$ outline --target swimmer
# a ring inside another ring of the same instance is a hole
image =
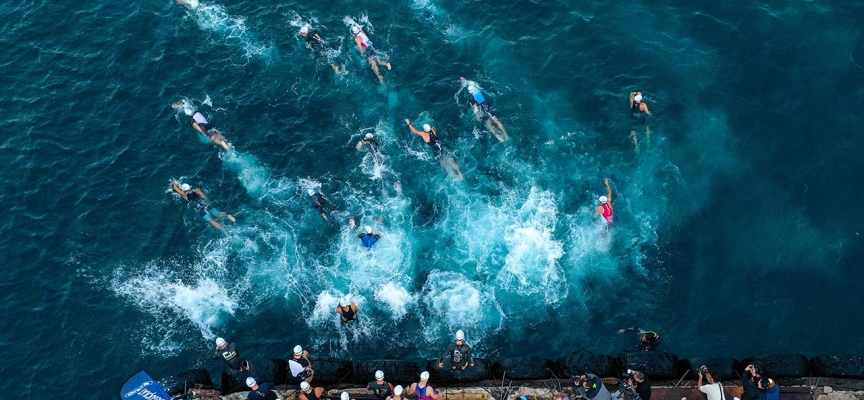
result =
[[[193,10],[198,7],[199,3],[198,0],[177,0],[178,4],[182,5],[188,9]]]
[[[336,311],[340,316],[340,323],[343,325],[349,324],[353,322],[359,322],[359,319],[356,315],[359,309],[357,305],[352,301],[346,297],[341,299],[337,305]],[[343,307],[343,303],[346,304]]]
[[[641,91],[635,91],[630,93],[630,105],[631,117],[633,118],[634,124],[645,124],[645,129],[646,143],[650,145],[650,139],[651,131],[650,126],[647,125],[646,115],[652,115],[647,105],[643,100],[643,96]],[[639,152],[640,148],[638,139],[638,135],[635,128],[630,131],[630,137],[634,145],[635,151]]]
[[[502,143],[508,141],[509,137],[505,128],[498,118],[492,113],[492,109],[486,101],[480,90],[479,85],[461,76],[460,81],[463,85],[467,85],[467,90],[469,94],[469,101],[478,121],[484,121],[488,130]]]
[[[312,363],[309,357],[309,352],[305,350],[299,345],[296,345],[293,350],[293,354],[291,358],[287,359],[290,374],[295,378],[302,380],[308,383],[311,383],[314,377],[314,372]]]
[[[388,62],[382,60],[376,56],[376,52],[372,45],[372,43],[360,25],[353,25],[351,29],[352,32],[355,36],[354,40],[357,46],[361,56],[365,56],[373,71],[379,79],[380,83],[384,85],[384,79],[379,70],[378,65],[385,65],[388,71],[392,69],[392,65]]]
[[[641,91],[635,91],[630,93],[630,106],[631,112],[635,115],[642,113],[649,115],[652,115],[647,105],[643,100],[643,96]]]
[[[312,189],[308,189],[307,193],[311,198],[312,202],[312,206],[317,209],[323,219],[326,221],[328,220],[327,214],[329,206],[329,200],[322,194]]]
[[[604,183],[607,189],[607,196],[600,196],[598,200],[600,204],[595,210],[595,215],[601,215],[604,221],[607,226],[613,223],[612,192],[612,190],[608,178],[604,179]]]
[[[320,54],[324,54],[328,49],[326,48],[325,43],[317,31],[312,29],[307,25],[300,28],[300,34],[304,39],[307,46],[309,48],[314,52]],[[345,63],[340,63],[342,68],[341,70],[332,60],[329,64],[335,73],[346,72]]]
[[[363,139],[357,142],[355,147],[359,150],[365,147],[368,151],[374,155],[377,155],[380,145],[379,143],[372,133],[366,133]]]
[[[227,230],[223,224],[218,221],[218,218],[228,218],[233,224],[237,220],[230,214],[218,210],[210,205],[209,200],[202,190],[199,188],[192,189],[190,185],[185,183],[181,184],[175,181],[171,183],[173,190],[186,200],[191,205],[192,205],[205,221],[215,228],[227,234]]]
[[[231,145],[220,132],[213,127],[202,113],[194,108],[189,102],[181,101],[176,103],[172,104],[172,108],[178,110],[182,109],[184,113],[192,118],[191,125],[198,131],[206,137],[213,143],[218,145],[227,150],[231,149]]]
[[[371,249],[374,244],[380,239],[380,234],[374,234],[372,227],[367,225],[364,229],[366,233],[362,233],[356,236],[361,239],[361,242],[364,247]]]
[[[437,130],[428,124],[423,125],[423,131],[417,130],[413,125],[410,120],[406,118],[405,121],[411,132],[423,138],[424,142],[430,146],[433,149],[440,164],[447,172],[456,176],[460,180],[464,180],[464,177],[458,165],[449,152],[441,144],[438,139]]]

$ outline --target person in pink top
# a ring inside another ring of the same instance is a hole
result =
[[[595,215],[601,215],[607,225],[611,225],[613,222],[612,194],[612,190],[608,178],[604,179],[604,183],[607,189],[607,196],[600,196],[598,200],[599,200],[600,206],[597,207]]]

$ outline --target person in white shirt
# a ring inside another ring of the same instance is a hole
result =
[[[698,386],[700,391],[706,394],[708,400],[726,400],[722,385],[719,381],[723,378],[718,374],[715,377],[703,364],[700,368],[697,386]],[[708,381],[703,386],[703,378]]]

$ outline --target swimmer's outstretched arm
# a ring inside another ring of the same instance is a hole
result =
[[[604,181],[604,183],[607,189],[607,194],[608,202],[610,205],[611,207],[613,197],[612,194],[612,190],[609,182],[611,181],[607,178],[605,178]]]
[[[410,120],[406,118],[405,121],[411,132],[420,136],[424,139],[425,143],[429,141],[429,137],[428,133],[418,130],[414,127]]]
[[[188,199],[185,192],[181,189],[176,181],[174,182],[172,182],[172,189],[183,197],[183,198],[188,200]]]
[[[210,201],[209,200],[208,198],[200,188],[196,188],[194,191],[206,201]]]

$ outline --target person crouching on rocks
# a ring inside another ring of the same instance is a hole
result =
[[[293,348],[293,354],[292,358],[288,359],[288,365],[292,376],[305,381],[311,383],[314,375],[314,371],[312,368],[312,364],[308,357],[308,351],[303,350],[302,346],[298,345]]]

